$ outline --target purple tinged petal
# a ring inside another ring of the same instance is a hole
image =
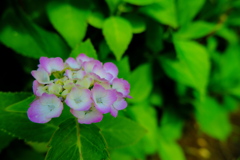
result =
[[[51,83],[50,78],[47,72],[42,68],[38,68],[38,70],[35,70],[31,72],[32,75],[39,83],[43,84],[47,84]]]
[[[113,79],[113,75],[111,75],[111,74],[106,72],[102,67],[102,66],[97,65],[95,66],[94,67],[92,71],[94,73],[100,77],[101,78],[103,78],[107,80],[107,81],[111,81]]]
[[[65,74],[69,79],[72,79],[73,77],[73,72],[71,70],[67,70],[66,69]]]
[[[128,96],[128,95],[130,91],[130,85],[126,80],[115,78],[114,80],[113,78],[112,87],[113,89],[117,89],[115,90],[123,94],[124,97]]]
[[[64,64],[62,59],[58,57],[54,58],[41,57],[40,60],[40,66],[49,74],[50,74],[55,71],[62,71],[64,68]]]
[[[111,107],[111,111],[110,112],[113,117],[117,117],[118,113],[118,110],[113,107]]]
[[[30,107],[27,112],[29,118],[32,122],[39,123],[46,123],[50,121],[52,119],[50,118],[59,117],[61,114],[63,109],[63,105],[60,99],[56,96],[52,94],[43,93],[43,95],[37,99],[33,101],[30,105]]]
[[[111,108],[111,106],[117,99],[117,97],[115,93],[117,93],[113,90],[108,90],[104,89],[101,85],[97,84],[96,83],[91,91],[92,92],[92,96],[96,109],[102,113],[106,113],[110,112]]]
[[[80,123],[87,124],[96,123],[101,121],[103,117],[103,114],[100,112],[94,107],[93,107],[88,111],[78,111],[71,109],[70,111],[74,116],[78,118],[78,122]]]
[[[103,65],[103,69],[108,73],[109,73],[114,77],[112,78],[116,78],[118,74],[118,69],[115,64],[111,63],[112,62],[108,62]]]
[[[80,111],[85,111],[90,109],[92,102],[91,98],[91,94],[90,90],[86,89],[80,89],[76,87],[74,87],[74,89],[73,87],[71,91],[67,96],[65,102],[69,107],[75,110]]]
[[[94,67],[97,66],[101,67],[102,65],[102,63],[100,61],[96,60],[92,60],[90,61],[84,62],[83,64],[83,68],[86,73],[91,73]]]
[[[81,66],[74,58],[70,57],[65,61],[66,63],[66,65],[67,63],[69,67],[72,67],[70,68],[77,70],[75,69],[80,69],[81,67]]]
[[[79,62],[80,62],[80,64],[84,62],[87,62],[95,59],[89,57],[84,54],[81,54],[77,56],[76,60]]]
[[[41,84],[36,80],[34,80],[33,83],[33,92],[36,96],[40,96],[44,93],[47,92],[47,86],[45,86],[42,84]]]

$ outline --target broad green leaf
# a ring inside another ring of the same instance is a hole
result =
[[[27,19],[21,11],[17,12],[11,9],[7,9],[1,19],[0,28],[0,41],[6,46],[11,48],[16,51],[16,52],[25,56],[35,58],[39,58],[43,56],[52,57],[57,57],[66,58],[69,51],[68,47],[60,37],[56,34],[47,31],[36,25]]]
[[[145,31],[146,29],[146,23],[143,18],[136,14],[127,14],[123,16],[124,18],[128,20],[128,23],[129,21],[132,27],[132,32],[138,34],[136,33],[141,33]]]
[[[50,20],[53,25],[56,29],[65,39],[72,48],[75,48],[77,44],[81,42],[81,41],[84,37],[86,33],[87,27],[87,19],[90,12],[87,1],[86,1],[85,1],[63,0],[65,1],[52,1],[48,4],[47,8],[47,12]]]
[[[1,154],[1,150],[2,150],[8,146],[13,139],[14,137],[3,131],[0,131],[0,137],[1,141],[0,146],[0,152]]]
[[[141,145],[142,145],[142,150],[143,150],[145,154],[154,154],[157,150],[157,130],[158,126],[157,121],[157,115],[156,111],[152,106],[147,103],[142,102],[142,103],[131,106],[127,109],[127,112],[133,120],[137,121],[140,124],[145,128],[146,128],[147,132],[145,136],[143,137]]]
[[[105,0],[109,8],[111,15],[112,15],[117,11],[118,7],[122,0]]]
[[[134,5],[140,5],[138,6],[143,5],[148,5],[153,3],[157,0],[124,0],[124,1]]]
[[[99,45],[99,48],[98,51],[99,49],[98,53],[99,57],[101,60],[105,60],[110,53],[111,53],[111,51],[105,40],[103,39]]]
[[[185,155],[184,157],[184,153],[182,149],[179,144],[178,145],[176,141],[169,141],[163,136],[159,136],[158,143],[158,148],[159,146],[158,150],[159,156],[160,156],[162,160],[186,160]]]
[[[146,6],[140,8],[140,12],[141,12],[146,15],[163,24],[169,25],[170,26],[174,28],[176,28],[178,27],[177,16],[176,17],[175,1],[173,0],[163,0],[165,1],[160,1],[150,5]]]
[[[200,38],[209,34],[210,33],[215,31],[216,27],[215,25],[207,22],[201,21],[198,21],[190,23],[189,24],[182,27],[175,35],[176,36],[180,39],[195,39]]]
[[[132,72],[129,78],[130,88],[130,94],[133,98],[132,99],[128,99],[129,102],[131,102],[135,103],[140,102],[146,100],[146,99],[149,95],[151,91],[153,86],[152,81],[151,68],[150,64],[142,64]]]
[[[97,125],[100,129],[101,134],[103,135],[107,143],[109,148],[114,148],[125,147],[133,144],[140,140],[145,134],[145,129],[141,126],[135,122],[123,117],[119,116],[115,118],[109,115],[105,115],[103,121],[102,120],[99,124],[98,122]]]
[[[152,22],[148,22],[146,33],[146,44],[152,52],[156,53],[162,50],[163,48],[163,33],[164,33],[162,25],[159,24],[155,22],[156,23]]]
[[[134,159],[130,156],[126,154],[119,152],[115,150],[114,151],[110,153],[111,159],[112,160],[132,160]]]
[[[183,121],[175,115],[177,113],[173,113],[169,111],[164,111],[161,121],[161,122],[160,126],[159,131],[163,137],[164,137],[170,141],[174,141],[180,139],[182,135]]]
[[[161,107],[163,103],[163,99],[162,95],[156,92],[153,92],[150,96],[149,100],[151,104],[157,107]]]
[[[32,95],[32,93],[26,92],[0,92],[0,110],[3,109],[4,109],[8,106],[13,105],[19,102],[20,101],[24,100],[30,96]]]
[[[232,29],[224,27],[221,28],[215,33],[225,39],[231,44],[239,44],[238,37],[236,33]]]
[[[105,18],[103,14],[104,13],[102,13],[99,11],[92,11],[88,17],[88,23],[92,26],[96,28],[100,29],[104,26],[103,25]]]
[[[204,4],[206,0],[199,0],[195,1],[189,0],[178,0],[177,3],[177,11],[179,12],[177,12],[179,24],[184,26],[185,25],[191,21],[197,14],[200,10]]]
[[[79,54],[84,53],[86,55],[95,59],[99,59],[97,57],[96,50],[94,48],[93,44],[92,44],[90,39],[87,39],[87,40],[81,43],[75,47],[72,51],[70,55],[70,57],[72,57],[76,58]]]
[[[33,149],[39,153],[46,153],[48,150],[48,143],[46,142],[39,143],[37,142],[26,142],[26,144],[27,144],[33,148]]]
[[[164,70],[167,74],[170,77],[176,81],[183,84],[194,88],[199,91],[199,93],[203,95],[205,94],[209,76],[210,68],[210,62],[208,54],[205,48],[201,45],[195,42],[191,41],[189,41],[175,40],[174,43],[177,54],[179,61],[175,61],[167,59],[162,59],[161,62],[162,65]]]
[[[229,135],[230,135],[231,131],[231,124],[228,117],[228,111],[225,110],[215,99],[208,97],[202,102],[197,102],[195,103],[196,111],[195,115],[198,122],[202,131],[210,135],[211,136],[220,140],[226,140]]]
[[[38,124],[31,122],[28,118],[26,113],[19,113],[9,112],[2,110],[0,110],[0,122],[1,120],[0,126],[0,130],[1,130],[21,139],[23,139],[27,141],[41,142],[45,142],[49,141],[50,138],[53,133],[57,128],[56,126],[49,124]]]
[[[79,124],[76,119],[71,118],[65,121],[60,125],[58,130],[55,132],[49,144],[50,148],[47,154],[46,159],[47,160],[93,160],[108,159],[109,157],[105,142],[102,136],[99,132],[99,128],[98,128],[94,125],[89,125]]]
[[[29,108],[31,103],[32,103],[35,98],[35,95],[33,95],[23,100],[13,104],[9,106],[4,110],[12,112],[17,112],[26,113],[28,109]]]
[[[117,60],[120,60],[122,56],[127,49],[129,44],[130,44],[132,37],[132,31],[131,24],[126,20],[124,18],[112,16],[105,20],[103,27],[103,34],[107,43],[109,47],[113,52]]]
[[[123,58],[119,61],[114,61],[114,65],[115,63],[118,68],[119,72],[118,77],[121,78],[128,80],[130,73],[130,67],[129,60],[128,56],[124,56],[124,58]]]

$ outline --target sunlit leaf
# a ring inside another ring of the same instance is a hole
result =
[[[97,59],[97,57],[96,50],[95,50],[93,45],[92,44],[90,39],[87,39],[87,40],[81,43],[75,47],[72,51],[70,55],[70,57],[72,57],[76,58],[79,54],[84,53],[86,55],[95,59]]]
[[[109,148],[114,148],[125,147],[133,144],[140,140],[145,134],[146,132],[146,130],[141,126],[135,122],[123,117],[117,116],[119,117],[115,118],[109,115],[105,115],[103,121],[102,120],[99,124],[98,122],[97,125],[100,129],[101,134],[103,135],[107,143]]]
[[[145,31],[146,29],[146,23],[143,18],[143,17],[140,16],[136,14],[128,14],[123,17],[128,20],[128,23],[129,21],[132,27],[132,32],[135,33],[141,33]]]
[[[197,122],[199,123],[200,127],[202,130],[203,131],[211,136],[220,140],[226,140],[226,139],[229,135],[231,132],[231,125],[228,116],[228,111],[227,111],[222,107],[224,106],[219,105],[217,101],[212,98],[208,97],[202,102],[197,102],[195,103],[196,111],[195,115],[196,115]]]
[[[195,42],[191,41],[185,41],[175,40],[174,43],[179,61],[175,61],[167,59],[162,59],[161,62],[162,66],[163,64],[163,68],[167,74],[169,76],[176,81],[186,85],[194,88],[199,91],[202,95],[205,94],[209,76],[210,68],[210,63],[209,56],[205,48],[201,45]]]
[[[47,160],[67,160],[65,159],[72,160],[82,160],[86,159],[87,160],[108,159],[109,156],[106,147],[106,145],[103,138],[99,132],[99,128],[98,128],[94,125],[89,125],[79,124],[76,119],[72,119],[65,120],[59,127],[59,128],[54,134],[49,144],[50,148],[47,154],[46,159]]]
[[[176,12],[175,1],[173,0],[167,0],[165,1],[160,1],[150,5],[145,6],[140,8],[140,12],[141,12],[146,15],[163,24],[169,25],[173,27],[174,28],[178,27],[177,16]]]
[[[189,24],[184,26],[175,34],[178,38],[185,39],[195,39],[200,38],[207,35],[208,34],[215,31],[216,27],[216,25],[206,22],[202,21],[201,21],[195,21],[197,22],[189,23]]]
[[[157,121],[157,115],[156,111],[152,106],[147,103],[139,103],[141,104],[136,104],[130,107],[129,108],[127,111],[131,118],[135,120],[145,128],[146,128],[147,132],[145,136],[143,137],[141,145],[142,145],[142,150],[147,154],[154,154],[157,150],[157,130],[158,126]]]
[[[133,98],[132,99],[128,99],[129,102],[135,102],[133,103],[144,101],[149,95],[151,91],[153,86],[152,81],[151,68],[150,64],[142,64],[132,72],[129,78],[129,82],[131,86],[130,90],[130,94]]]
[[[86,1],[85,1],[63,0],[65,1],[52,1],[48,4],[47,8],[47,12],[50,20],[53,25],[56,29],[65,39],[72,48],[76,47],[77,44],[81,42],[81,41],[84,37],[87,29],[87,19],[90,12],[87,1]]]
[[[36,58],[40,58],[41,56],[66,58],[68,54],[68,47],[60,37],[56,34],[47,31],[36,25],[26,18],[24,14],[20,11],[16,12],[16,10],[9,9],[5,11],[5,12],[1,20],[0,27],[0,41],[5,45],[13,49],[18,53],[29,57]]]
[[[148,5],[153,3],[154,2],[156,1],[154,0],[122,0],[124,1],[134,5]]]
[[[132,36],[132,31],[131,24],[126,20],[120,17],[118,17],[112,16],[105,20],[103,27],[103,34],[107,43],[114,54],[117,60],[120,60],[122,56],[127,49],[130,42],[131,42]]]
[[[178,14],[178,18],[179,24],[184,25],[185,25],[191,21],[197,14],[200,10],[204,4],[206,0],[200,0],[196,1],[188,0],[178,0],[177,3]]]
[[[88,17],[88,23],[92,26],[96,28],[101,29],[103,25],[105,18],[103,14],[104,13],[102,13],[99,11],[92,11]]]

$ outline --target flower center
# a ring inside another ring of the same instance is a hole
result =
[[[98,103],[103,103],[102,100],[101,96],[100,98],[97,98],[96,101]]]
[[[56,107],[53,105],[48,105],[48,109],[51,111]]]
[[[74,100],[76,104],[77,102],[77,104],[82,102],[83,101],[79,98],[75,98]]]

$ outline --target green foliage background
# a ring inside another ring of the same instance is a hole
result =
[[[2,61],[6,61],[7,65],[1,62],[2,78],[0,97],[0,156],[6,159],[44,159],[48,160],[71,159],[75,160],[82,159],[92,160],[103,159],[123,160],[146,159],[150,155],[156,155],[164,160],[186,160],[182,149],[177,142],[181,137],[184,125],[186,121],[196,120],[202,131],[212,137],[223,141],[227,139],[232,130],[232,126],[229,120],[229,114],[237,110],[240,97],[240,42],[239,38],[240,30],[240,0],[234,0],[104,0],[4,0],[1,6],[0,36]],[[130,95],[134,98],[128,100],[129,105],[116,119],[106,115],[102,122],[90,125],[77,124],[68,111],[64,110],[63,115],[46,124],[36,124],[29,121],[26,115],[26,111],[34,98],[31,92],[32,78],[29,71],[36,69],[39,57],[60,57],[64,59],[70,56],[75,58],[80,52],[104,62],[112,61],[119,67],[119,77],[128,80],[131,85]],[[18,139],[23,140],[25,144],[19,143]]]

